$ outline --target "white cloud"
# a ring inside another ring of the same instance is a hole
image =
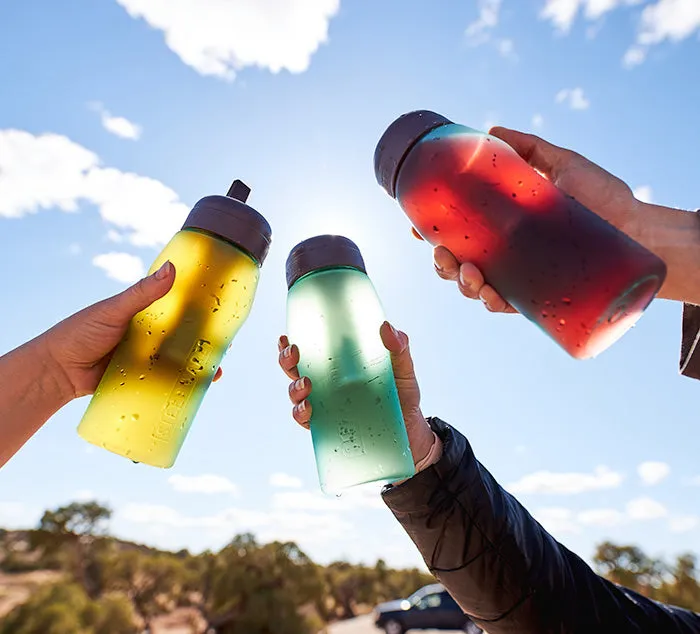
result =
[[[241,0],[225,2],[220,0],[116,0],[134,18],[141,18],[152,27],[163,32],[166,44],[185,63],[201,74],[233,79],[237,71],[252,66],[267,69],[275,73],[285,69],[296,74],[308,69],[311,57],[328,38],[329,21],[339,10],[340,0],[288,0],[284,2],[277,0]]]
[[[537,494],[541,493],[560,494],[575,494],[595,490],[608,489],[618,487],[624,478],[620,473],[615,472],[604,466],[597,466],[593,473],[539,471],[525,476],[519,480],[505,487],[514,494]]]
[[[575,520],[574,513],[569,509],[562,507],[544,507],[535,511],[533,515],[547,531],[553,534],[572,533],[576,533],[580,532],[580,528]]]
[[[647,55],[646,49],[638,46],[632,46],[624,54],[622,62],[625,68],[632,68],[644,62]]]
[[[124,241],[124,239],[122,235],[118,232],[112,229],[111,229],[107,232],[106,236],[107,240],[108,240],[115,243],[120,243]]]
[[[95,499],[95,495],[93,491],[89,489],[82,489],[73,493],[71,497],[73,500],[81,502],[91,501]]]
[[[65,212],[76,212],[83,203],[94,205],[102,218],[112,229],[120,231],[128,241],[137,246],[158,246],[164,244],[180,227],[188,212],[188,207],[181,202],[175,192],[157,180],[107,167],[103,167],[97,155],[64,136],[50,133],[38,135],[15,129],[0,130],[0,217],[17,218],[46,209],[56,208]]]
[[[684,516],[677,516],[669,518],[669,530],[675,533],[688,532],[700,526],[700,517],[691,515],[686,515]]]
[[[615,509],[604,508],[583,511],[577,514],[577,520],[580,524],[601,527],[609,527],[616,526],[622,523],[625,518],[623,513]]]
[[[700,3],[695,0],[659,0],[655,3],[648,6],[642,11],[640,28],[637,39],[640,45],[647,45],[657,44],[665,40],[678,41],[685,39],[700,29]]]
[[[170,529],[194,529],[206,531],[214,537],[228,540],[233,534],[249,531],[254,533],[258,539],[264,542],[275,540],[292,540],[306,546],[324,542],[331,542],[352,532],[352,525],[334,513],[313,514],[296,510],[275,510],[268,512],[234,508],[225,509],[215,514],[195,516],[186,515],[175,509],[164,505],[142,504],[129,504],[116,512],[117,519],[136,524],[148,526],[153,529],[165,528]]]
[[[626,5],[630,6],[639,4],[644,0],[546,0],[545,5],[540,13],[540,17],[551,22],[559,32],[564,33],[569,31],[581,10],[588,21],[598,20],[610,11],[620,6]]]
[[[465,34],[470,43],[474,45],[478,45],[487,42],[490,37],[490,32],[498,25],[501,5],[501,0],[478,0],[478,18],[466,27]]]
[[[633,190],[633,195],[639,200],[647,203],[651,203],[653,199],[653,192],[651,187],[647,185],[643,185],[638,187]]]
[[[590,108],[590,102],[584,94],[583,89],[579,87],[577,87],[570,89],[563,89],[559,91],[555,97],[555,102],[565,104],[570,108],[574,110],[584,110]]]
[[[658,519],[667,516],[668,512],[664,505],[657,501],[647,497],[641,497],[632,500],[626,504],[626,510],[627,516],[631,519],[640,521]]]
[[[647,461],[638,465],[637,472],[642,481],[647,485],[654,485],[659,483],[665,479],[670,474],[670,466],[664,462],[652,461]],[[635,195],[638,199],[637,193],[635,191]]]
[[[221,493],[238,494],[238,486],[225,477],[213,474],[205,474],[194,476],[187,476],[176,474],[168,477],[168,482],[175,491],[185,493],[219,494]]]
[[[124,117],[112,115],[100,102],[94,102],[88,105],[99,114],[104,128],[109,132],[121,138],[131,140],[137,140],[141,137],[142,131],[142,127]]]
[[[507,38],[499,40],[497,44],[497,48],[499,53],[502,57],[516,61],[518,57],[515,51],[515,46],[513,40]]]
[[[657,2],[648,5],[643,9],[636,39],[636,44],[628,49],[623,58],[623,66],[631,68],[642,63],[646,58],[649,47],[659,44],[665,41],[678,42],[689,37],[700,30],[700,2],[696,0],[657,0]]]
[[[269,482],[271,486],[279,488],[301,488],[303,485],[302,481],[297,477],[284,473],[277,472],[270,475]]]
[[[120,252],[110,252],[95,256],[92,260],[93,264],[104,271],[110,279],[127,284],[133,284],[145,275],[146,270],[142,260],[138,257],[131,254]]]
[[[544,119],[542,115],[538,113],[536,113],[532,118],[531,123],[533,128],[537,129],[541,129],[543,127],[544,123]]]

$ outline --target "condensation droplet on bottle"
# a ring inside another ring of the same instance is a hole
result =
[[[571,299],[568,297],[563,297],[561,301],[565,304],[568,305],[572,304],[571,303]]]
[[[547,318],[549,314],[548,311],[544,310],[541,313],[542,317]]]
[[[145,375],[141,374],[139,377],[139,380],[143,380],[145,379]]]
[[[435,225],[434,224],[433,228],[432,228],[435,233],[439,233],[439,228]]]
[[[139,418],[139,414],[135,413],[131,417],[133,421],[137,421]]]
[[[561,326],[565,326],[566,325],[566,321],[565,319],[561,319],[560,318],[559,323]]]

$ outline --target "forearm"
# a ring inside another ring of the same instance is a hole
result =
[[[476,459],[467,440],[460,434],[442,422],[432,418],[432,426],[443,440],[444,452],[440,461],[399,486],[388,488],[383,494],[384,500],[417,546],[428,566],[468,615],[491,634],[563,634],[592,631],[614,631],[618,634],[643,631],[686,632],[700,633],[700,618],[690,613],[662,607],[642,597],[631,597],[622,589],[596,575],[585,562],[562,546],[535,521],[516,499],[505,491]]]
[[[4,465],[24,444],[54,413],[70,400],[67,380],[57,367],[46,350],[45,341],[45,334],[0,357],[0,467]]]
[[[636,218],[635,227],[630,232],[637,240],[664,260],[668,268],[668,277],[658,297],[694,304],[700,304],[700,216],[694,212],[685,211],[642,202]]]

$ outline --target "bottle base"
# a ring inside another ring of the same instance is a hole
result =
[[[326,496],[340,497],[344,493],[353,491],[363,486],[375,484],[378,488],[399,481],[409,479],[415,475],[415,467],[409,471],[407,470],[388,475],[383,474],[379,477],[370,476],[366,478],[361,478],[353,481],[330,483],[320,483],[321,490]]]
[[[164,469],[170,468],[174,465],[175,457],[156,456],[154,451],[135,450],[130,447],[120,446],[106,442],[103,438],[91,437],[79,428],[77,433],[86,441],[95,446],[125,458],[136,464],[142,464],[153,467]]]
[[[664,282],[656,275],[651,275],[637,282],[611,303],[608,308],[602,315],[592,329],[590,335],[584,345],[568,351],[574,358],[581,359],[594,358],[618,341],[627,331],[633,327],[656,296]]]

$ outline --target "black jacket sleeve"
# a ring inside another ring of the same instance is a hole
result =
[[[596,633],[625,634],[631,633],[700,634],[700,616],[682,609],[665,606],[616,585],[596,575],[585,562],[558,542],[535,521],[518,501],[501,487],[475,457],[467,438],[437,418],[429,423],[444,443],[443,456],[438,462],[400,485],[386,488],[382,494],[385,502],[417,546],[429,568],[469,616],[489,634],[589,634]]]
[[[700,379],[700,306],[685,304],[683,310],[683,318],[680,369],[681,373],[689,378]]]

